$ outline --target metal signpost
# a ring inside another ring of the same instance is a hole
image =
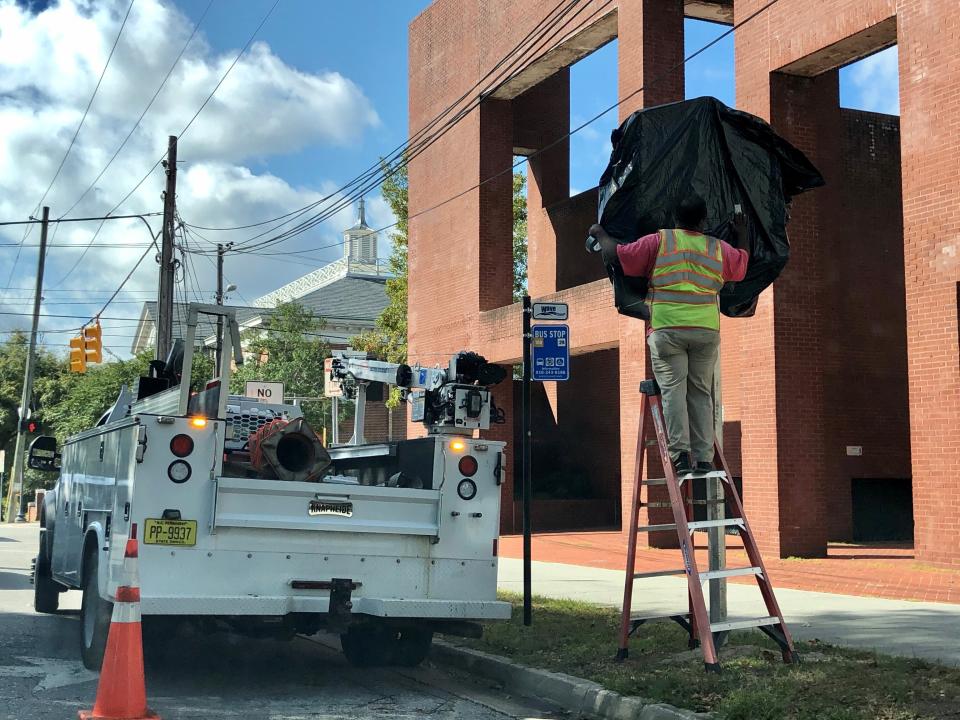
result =
[[[532,458],[531,407],[531,381],[565,381],[569,379],[569,327],[565,325],[543,325],[531,326],[531,320],[567,320],[569,307],[563,303],[532,303],[529,296],[525,294],[522,304],[522,326],[523,344],[521,443],[522,467],[523,545],[524,625],[532,625],[531,552]]]

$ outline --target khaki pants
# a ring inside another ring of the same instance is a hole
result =
[[[712,393],[715,364],[718,356],[720,337],[719,332],[707,329],[666,329],[655,330],[648,338],[654,373],[661,390],[665,421],[671,455],[675,461],[682,452],[690,452],[693,462],[712,462],[714,455],[714,414]]]

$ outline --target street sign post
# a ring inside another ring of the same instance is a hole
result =
[[[271,382],[247,381],[245,388],[245,396],[263,402],[274,404],[283,404],[284,400],[284,384],[281,382]]]
[[[532,329],[532,379],[536,381],[569,381],[569,325],[534,325]]]
[[[544,324],[532,326],[530,320],[566,320],[568,316],[568,305],[564,303],[532,303],[529,295],[524,295],[522,303],[522,341],[523,359],[522,372],[521,463],[522,475],[521,479],[523,534],[523,606],[524,625],[532,625],[532,601],[531,572],[532,538],[531,520],[532,498],[532,411],[531,381],[569,381],[569,326],[564,324]]]

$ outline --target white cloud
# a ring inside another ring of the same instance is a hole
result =
[[[242,225],[277,216],[321,198],[337,186],[318,177],[309,188],[296,186],[273,174],[253,172],[246,163],[319,145],[351,145],[381,121],[358,85],[337,72],[307,73],[287,65],[263,42],[254,43],[179,143],[178,207],[186,222],[211,226]],[[38,203],[74,133],[112,46],[128,0],[61,0],[36,15],[12,0],[0,0],[0,220],[24,218]],[[62,215],[96,177],[138,117],[192,31],[192,23],[168,0],[137,0],[93,106],[57,182],[45,201],[54,217]],[[234,59],[239,48],[216,53],[201,33],[197,34],[143,122],[118,158],[70,216],[100,215],[115,206],[165,151],[166,137],[181,131]],[[82,295],[63,290],[100,291],[116,287],[143,252],[143,247],[93,248],[65,282],[60,283],[96,230],[94,223],[62,225],[53,242],[78,246],[49,249],[45,288],[46,301]],[[274,250],[317,249],[309,261],[299,256],[264,258],[248,255],[228,256],[226,273],[249,301],[318,266],[317,258],[329,260],[339,256],[340,229],[352,223],[355,210],[349,207],[327,222]],[[163,171],[159,167],[117,213],[160,211]],[[141,245],[148,239],[142,222],[136,220],[106,222],[96,244]],[[126,288],[143,297],[156,288],[156,266],[149,256]],[[32,289],[37,248],[25,247],[11,285]],[[28,289],[0,293],[1,310],[29,313]],[[200,231],[213,242],[243,241],[268,227],[224,233]],[[200,289],[213,288],[213,268],[202,258],[193,260]],[[17,250],[0,247],[0,286],[6,283]],[[98,309],[90,302],[52,308],[44,313],[83,314]],[[0,229],[0,244],[20,241],[24,229],[14,226]],[[111,307],[108,315],[137,317],[140,308],[133,304]],[[0,329],[27,326],[27,317],[0,316]],[[371,211],[386,225],[388,209],[371,198]],[[61,328],[71,325],[71,319],[48,319],[40,327]],[[27,245],[36,244],[40,233],[34,229]],[[158,231],[159,217],[149,220]]]
[[[841,72],[841,87],[843,92],[842,105],[857,109],[890,114],[899,114],[899,87],[898,48],[894,46],[844,68]]]

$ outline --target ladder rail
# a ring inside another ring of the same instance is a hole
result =
[[[705,600],[696,561],[691,534],[687,526],[687,516],[688,510],[677,479],[676,472],[670,457],[661,401],[659,395],[649,395],[648,400],[653,427],[655,431],[667,481],[667,489],[672,504],[680,548],[686,570],[691,623],[695,630],[694,634],[700,641],[705,663],[709,668],[717,668],[719,663],[706,609]]]
[[[769,614],[779,619],[778,627],[785,640],[786,646],[781,648],[784,662],[793,662],[796,658],[796,652],[792,637],[784,620],[763,560],[748,521],[722,449],[719,444],[715,442],[715,450],[726,475],[724,482],[727,486],[736,513],[742,521],[743,530],[740,534],[749,562],[753,566],[759,567],[761,572],[756,577],[758,586],[762,597]]]
[[[628,654],[629,637],[632,630],[631,613],[639,523],[643,462],[645,457],[646,417],[648,413],[648,406],[647,402],[642,402],[639,421],[639,426],[634,475],[634,484],[632,492],[631,519],[628,535],[628,546],[625,573],[624,595],[620,631],[620,641],[616,659],[621,660],[625,659]]]

